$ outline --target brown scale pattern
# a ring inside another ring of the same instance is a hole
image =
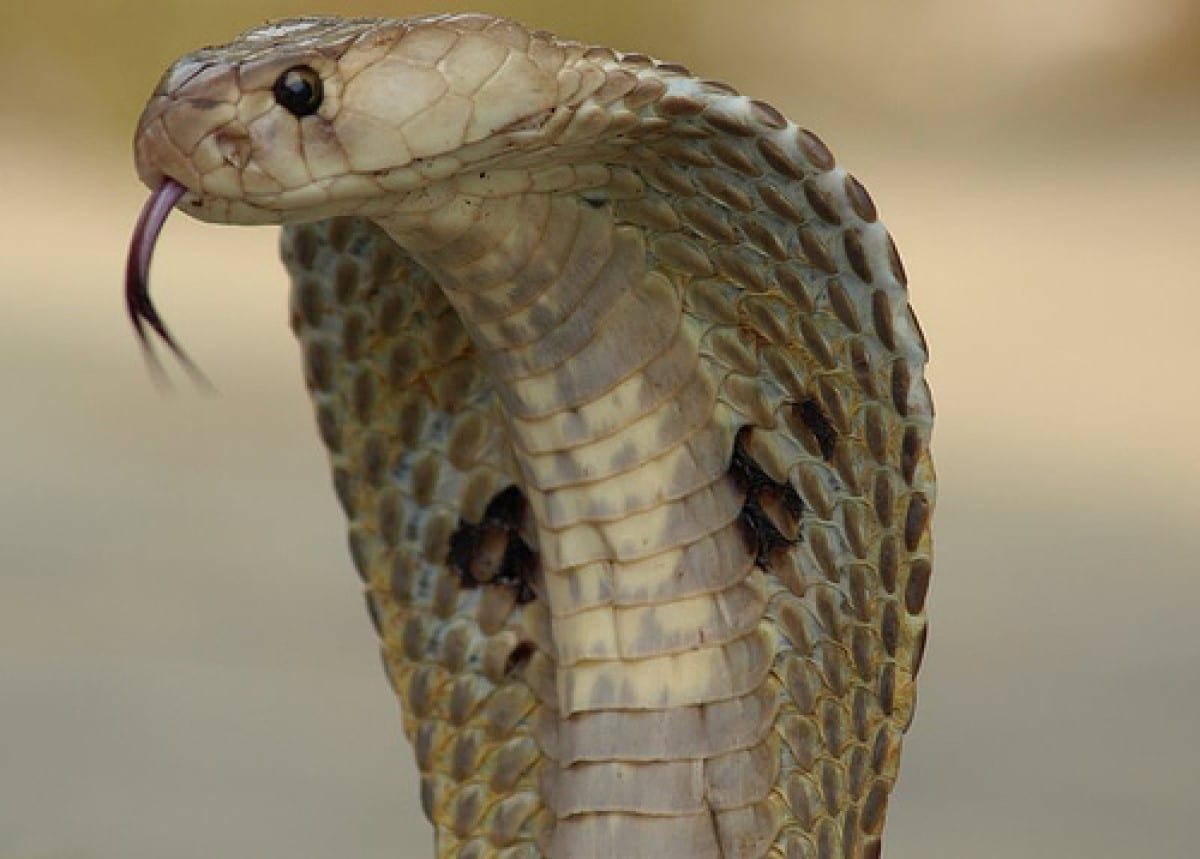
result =
[[[537,789],[542,757],[530,728],[544,706],[525,676],[538,668],[527,659],[535,626],[510,587],[463,588],[457,571],[445,563],[458,518],[482,526],[487,520],[485,503],[512,482],[491,392],[481,373],[475,351],[438,286],[378,229],[358,219],[338,219],[284,232],[283,255],[293,278],[292,325],[303,346],[306,379],[332,463],[338,495],[351,522],[351,552],[365,585],[369,610],[380,634],[385,670],[403,705],[404,723],[421,775],[420,802],[436,828],[440,856],[532,857],[542,855],[538,842],[550,823]]]
[[[704,263],[679,266],[677,260],[721,260],[721,242],[733,249],[747,242],[769,258],[791,260],[769,284],[761,256],[752,271],[718,263],[719,272],[742,287],[714,301],[705,294],[687,308],[698,317],[740,331],[748,353],[731,358],[729,343],[711,353],[718,373],[747,372],[759,383],[740,390],[725,381],[731,404],[747,424],[773,431],[755,431],[750,456],[777,480],[790,480],[813,515],[798,546],[777,552],[768,567],[773,594],[764,618],[780,638],[772,675],[782,700],[776,726],[784,750],[778,786],[795,819],[781,827],[772,854],[821,857],[878,855],[887,795],[897,775],[901,735],[912,717],[914,679],[924,641],[923,600],[928,581],[928,511],[933,479],[927,455],[929,407],[922,389],[913,394],[903,358],[898,358],[891,296],[881,289],[870,294],[872,338],[864,337],[863,300],[847,291],[846,279],[869,284],[876,278],[855,226],[844,230],[840,245],[822,232],[856,218],[866,224],[876,221],[876,209],[859,182],[847,174],[841,180],[843,199],[821,174],[833,166],[832,158],[812,135],[800,132],[801,150],[817,154],[808,166],[776,144],[757,147],[764,164],[748,152],[736,169],[749,177],[776,171],[802,181],[800,193],[786,185],[759,192],[770,212],[735,220],[744,197],[716,191],[729,174],[699,182],[687,175],[705,167],[694,158],[654,164],[663,189],[703,188],[726,205],[722,211],[702,202],[679,207],[694,235],[673,237],[663,263],[685,275],[703,273]],[[783,398],[763,408],[760,395],[771,395],[764,378],[783,385]],[[892,396],[885,409],[874,405],[880,389]],[[896,577],[908,571],[908,587],[899,589]],[[843,391],[857,401],[848,415]],[[903,522],[894,521],[897,505],[905,510]]]

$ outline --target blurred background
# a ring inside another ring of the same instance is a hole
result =
[[[846,4],[832,0],[560,3],[476,1],[473,6],[580,39],[672,59],[769,101],[820,135],[871,190],[906,260],[915,305],[931,344],[940,490],[929,652],[886,840],[888,857],[1194,857],[1200,701],[1200,9],[1194,0],[922,0]],[[286,285],[272,229],[226,229],[173,217],[159,246],[154,274],[159,307],[221,391],[207,398],[183,383],[169,396],[155,391],[127,326],[120,291],[127,238],[146,193],[134,176],[128,142],[144,99],[172,59],[269,18],[324,10],[298,1],[63,0],[0,6],[0,301],[0,858],[9,859],[139,859],[143,857],[422,857],[430,854],[413,768],[364,610],[286,323]],[[450,3],[342,2],[339,13],[400,16],[452,10]]]

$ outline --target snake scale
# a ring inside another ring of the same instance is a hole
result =
[[[272,22],[178,60],[164,75],[142,115],[135,141],[138,174],[153,191],[131,249],[126,300],[144,344],[151,328],[179,352],[149,298],[147,272],[156,234],[173,206],[209,222],[283,225],[282,254],[292,279],[291,318],[338,498],[349,520],[349,544],[420,773],[420,798],[440,857],[877,857],[924,644],[934,477],[928,449],[933,410],[923,374],[927,349],[908,302],[905,272],[870,197],[816,136],[730,87],[643,55],[578,44],[486,15],[447,15],[408,20],[309,18]]]

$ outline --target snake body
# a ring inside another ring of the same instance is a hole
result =
[[[908,303],[904,270],[868,194],[815,136],[731,88],[647,57],[577,44],[488,15],[454,15],[401,21],[312,18],[272,23],[179,60],[164,76],[143,115],[135,141],[139,174],[152,188],[175,187],[183,211],[219,223],[284,223],[282,253],[292,280],[291,317],[338,497],[349,519],[349,543],[421,775],[421,799],[440,857],[877,857],[924,644],[934,478],[928,450],[933,407],[922,375],[927,350]],[[141,284],[132,287],[131,310],[166,334]]]

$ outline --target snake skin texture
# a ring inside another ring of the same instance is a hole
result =
[[[135,138],[139,175],[154,189],[169,179],[188,189],[178,207],[206,221],[283,224],[282,253],[293,283],[291,315],[337,495],[349,519],[349,544],[421,776],[420,795],[439,857],[877,857],[924,644],[934,476],[928,449],[933,410],[923,375],[927,349],[908,303],[905,272],[869,195],[819,140],[768,105],[649,57],[581,45],[485,15],[452,15],[402,21],[306,18],[273,23],[179,60],[161,80]],[[281,107],[278,81],[294,68],[312,69],[323,87],[319,107],[307,116]]]

